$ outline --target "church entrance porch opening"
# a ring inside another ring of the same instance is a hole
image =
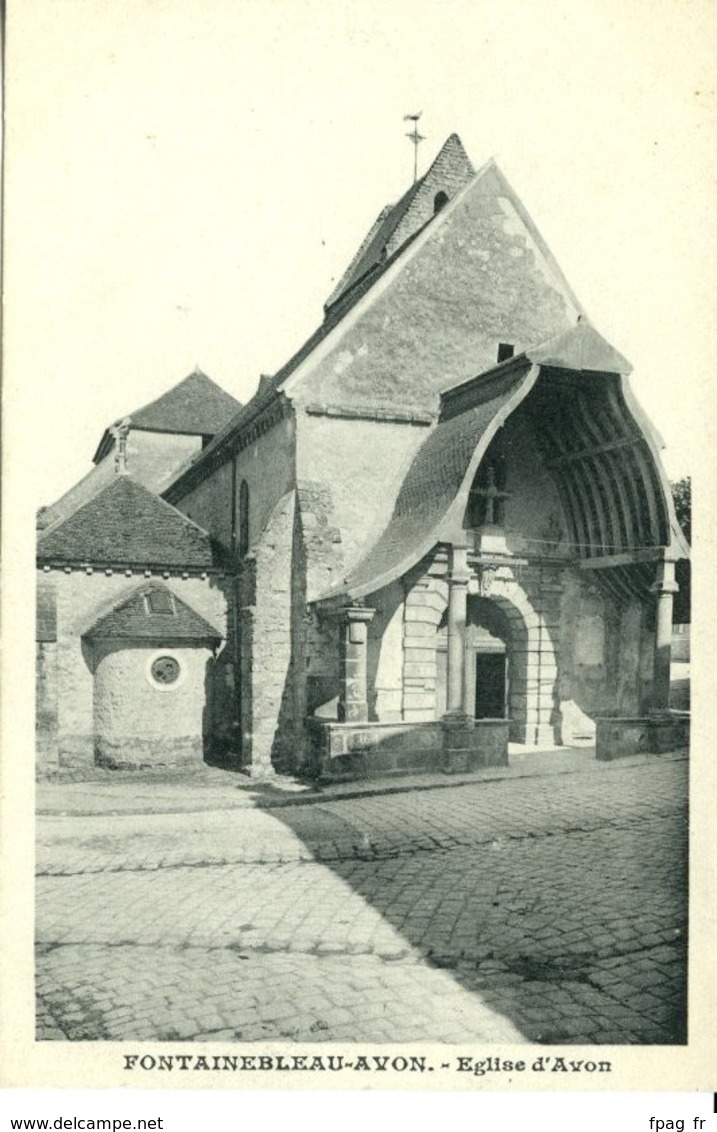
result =
[[[475,652],[475,719],[506,718],[507,696],[507,666],[505,650],[484,652],[479,651]]]
[[[466,706],[476,719],[502,719],[508,717],[511,632],[509,620],[497,604],[489,599],[469,594],[467,605],[465,644],[465,668]],[[437,660],[436,713],[439,719],[446,711],[446,655],[447,641],[446,616],[445,613],[437,630]]]

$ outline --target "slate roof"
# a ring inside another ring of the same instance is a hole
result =
[[[525,359],[511,361],[495,371],[495,379],[485,382],[482,400],[464,411],[441,419],[418,451],[409,469],[398,496],[390,522],[370,551],[354,568],[336,594],[345,593],[360,597],[377,590],[394,578],[403,574],[425,555],[440,539],[440,529],[463,485],[479,444],[526,381],[531,366]]]
[[[433,217],[396,246],[388,249],[387,257],[375,258],[374,251],[398,232],[428,173],[390,210],[383,210],[339,286],[346,285],[341,293],[335,291],[323,322],[288,361],[271,377],[263,379],[254,395],[176,479],[163,493],[167,499],[176,503],[206,474],[226,458],[237,438],[281,395],[284,384],[342,322],[346,316],[402,256],[433,220],[440,225],[450,212],[454,199],[437,216]],[[476,185],[492,172],[498,176],[500,183],[541,252],[553,267],[565,291],[578,311],[582,309],[546,245],[523,206],[498,169],[494,160],[490,159],[468,180],[467,185]],[[457,136],[452,135],[439,155],[450,145],[468,160]]]
[[[388,253],[392,250],[391,243],[401,224],[425,185],[431,181],[434,173],[444,165],[447,159],[462,166],[466,183],[476,172],[469,160],[457,135],[453,133],[444,144],[426,173],[411,186],[396,204],[385,206],[372,226],[346,271],[335,287],[326,304],[327,309],[335,303],[373,268],[380,266]]]
[[[342,586],[324,597],[330,598],[345,594],[358,598],[374,592],[412,567],[446,534],[453,513],[463,510],[470,472],[474,474],[482,455],[477,459],[477,449],[493,425],[502,422],[515,406],[514,395],[522,400],[532,384],[530,373],[537,374],[536,365],[574,371],[628,374],[631,369],[630,363],[599,334],[586,319],[582,319],[569,330],[444,393],[440,419],[415,456],[398,495],[391,520],[374,545],[352,570]]]
[[[200,370],[196,370],[157,399],[128,415],[133,429],[169,433],[212,437],[219,433],[241,408],[241,404]],[[109,452],[113,442],[109,429],[104,433],[94,457],[95,464]]]
[[[127,596],[119,600],[88,629],[82,635],[92,639],[123,638],[166,641],[199,641],[220,642],[223,635],[197,613],[168,587],[159,582],[153,581],[136,588]],[[165,600],[154,604],[163,608],[163,613],[153,609],[152,595],[159,595]]]
[[[115,475],[112,482],[97,495],[67,518],[40,535],[38,543],[38,561],[43,562],[102,565],[151,566],[207,569],[216,564],[211,541],[207,533],[165,501],[126,475]]]
[[[422,185],[437,163],[447,146],[457,144],[468,165],[472,169],[457,135],[451,135],[426,175],[407,191],[397,204],[383,210],[326,306],[324,321],[274,375],[264,375],[254,395],[232,418],[203,451],[195,457],[185,472],[178,476],[165,493],[168,499],[179,500],[185,487],[194,482],[197,468],[217,457],[232,439],[264,411],[280,392],[282,385],[297,368],[340,323],[346,315],[371,288],[376,281],[414,240],[422,229],[412,234],[386,257],[374,255],[373,248],[385,247],[395,233]],[[475,176],[479,176],[495,164],[490,160]],[[351,286],[342,282],[351,275]]]

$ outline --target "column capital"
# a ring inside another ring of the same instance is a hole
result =
[[[376,612],[374,608],[355,605],[341,607],[337,610],[337,614],[347,623],[369,623],[373,618]]]

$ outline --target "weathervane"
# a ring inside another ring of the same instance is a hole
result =
[[[414,146],[414,174],[413,183],[415,184],[417,180],[417,165],[418,145],[426,138],[418,132],[417,122],[423,112],[419,111],[418,113],[405,115],[404,120],[409,120],[413,122],[413,131],[406,135],[412,142]]]

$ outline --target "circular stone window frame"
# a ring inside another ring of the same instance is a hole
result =
[[[154,650],[149,656],[145,664],[145,678],[150,686],[155,690],[164,693],[174,692],[182,686],[187,676],[187,665],[176,652],[170,648]],[[156,680],[152,671],[155,661],[165,657],[171,658],[178,665],[179,673],[176,680],[168,684]]]

